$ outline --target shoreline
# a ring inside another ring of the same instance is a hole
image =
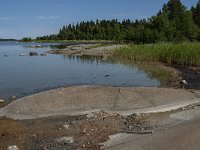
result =
[[[199,78],[193,79],[196,77],[198,69],[194,68],[181,68],[177,66],[170,66],[167,64],[156,64],[169,71],[174,77],[170,84],[166,87],[142,87],[138,88],[134,87],[91,86],[90,85],[76,86],[67,86],[56,88],[20,98],[14,101],[0,104],[0,139],[0,149],[6,149],[11,145],[17,145],[21,150],[32,149],[59,149],[88,149],[99,150],[102,148],[107,149],[116,142],[111,135],[119,134],[119,138],[123,138],[121,134],[126,136],[132,134],[137,137],[143,134],[152,137],[151,135],[162,135],[166,128],[171,131],[186,123],[191,124],[190,126],[194,126],[193,120],[197,118],[197,124],[200,114],[200,91],[199,89],[200,85]],[[112,53],[108,50],[114,46],[111,46],[107,49],[104,47],[89,48],[97,45],[83,45],[87,47],[79,48],[81,47],[76,45],[63,50],[52,51],[55,53],[66,55],[75,55],[79,56],[84,55],[101,57],[104,59],[109,59]],[[191,86],[187,86],[179,83],[185,78]],[[179,138],[180,142],[183,139]]]

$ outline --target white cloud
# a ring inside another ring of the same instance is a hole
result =
[[[59,19],[61,17],[59,16],[37,16],[36,19],[46,20],[51,19]]]
[[[13,18],[9,17],[0,17],[0,21],[11,20]]]

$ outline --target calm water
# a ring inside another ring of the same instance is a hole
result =
[[[100,85],[123,86],[159,86],[160,82],[154,79],[150,79],[144,72],[135,68],[127,66],[122,64],[114,63],[110,61],[101,60],[96,58],[84,57],[72,57],[60,55],[55,55],[49,54],[46,56],[37,56],[33,57],[27,56],[19,56],[19,54],[23,53],[27,54],[31,51],[35,51],[39,53],[39,54],[47,51],[51,49],[50,45],[59,45],[59,43],[47,43],[42,44],[46,47],[36,49],[27,47],[33,45],[39,45],[36,43],[32,43],[20,44],[13,42],[0,42],[0,98],[7,99],[13,95],[20,97],[34,93],[50,89],[67,85]]]

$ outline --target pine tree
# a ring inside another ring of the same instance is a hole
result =
[[[200,0],[199,0],[195,8],[193,6],[191,10],[193,13],[194,22],[200,27]]]

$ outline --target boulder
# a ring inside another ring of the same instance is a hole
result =
[[[186,80],[182,80],[181,83],[185,85],[187,85],[188,84]]]
[[[2,99],[0,99],[0,103],[3,103],[6,102]]]
[[[38,56],[38,53],[36,52],[30,52],[29,55],[32,56]]]

